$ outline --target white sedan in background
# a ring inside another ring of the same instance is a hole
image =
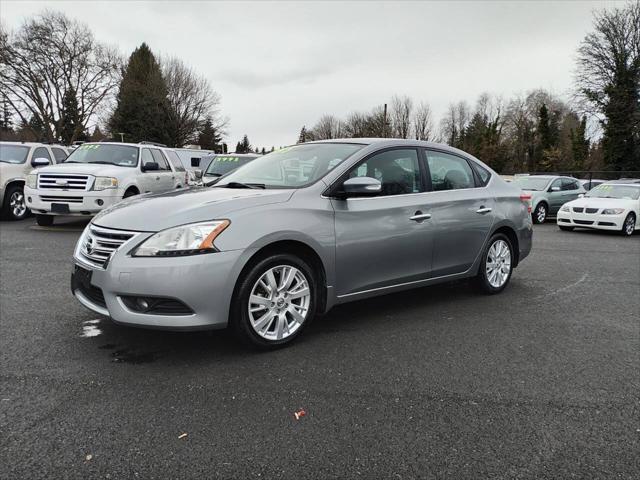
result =
[[[638,221],[640,214],[640,180],[621,180],[604,183],[594,188],[582,197],[564,204],[557,214],[557,223],[560,229],[568,231],[578,227],[618,231],[622,234],[628,236],[632,235],[636,229],[640,228]]]

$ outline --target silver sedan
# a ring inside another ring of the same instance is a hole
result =
[[[532,225],[528,197],[518,188],[503,181],[494,171],[472,156],[447,146],[419,141],[375,139],[350,139],[298,144],[264,156],[223,177],[215,186],[137,197],[122,202],[96,216],[79,239],[74,256],[72,291],[81,304],[122,324],[163,329],[205,329],[231,327],[245,342],[268,349],[293,341],[317,315],[341,303],[468,277],[485,293],[496,294],[506,287],[516,266],[529,254],[532,242]]]

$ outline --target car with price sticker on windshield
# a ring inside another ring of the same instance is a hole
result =
[[[92,216],[125,198],[146,193],[160,193],[187,186],[187,174],[175,152],[161,145],[148,142],[132,143],[100,142],[98,143],[85,143],[77,147],[63,163],[34,170],[26,177],[24,191],[27,206],[36,216],[37,223],[42,226],[52,225],[56,216]]]
[[[560,209],[557,216],[557,225],[561,230],[570,231],[576,228],[583,228],[616,231],[625,236],[631,236],[640,226],[638,219],[640,215],[640,180],[619,180],[603,183],[589,190],[583,197],[564,204]]]
[[[260,156],[255,154],[217,154],[207,157],[203,157],[201,161],[202,173],[201,179],[204,186],[209,186],[217,182],[220,178],[244,165],[249,163]]]
[[[231,328],[243,341],[261,348],[274,348],[292,342],[316,316],[341,303],[467,277],[484,293],[497,294],[506,288],[515,269],[531,251],[533,227],[529,210],[530,197],[516,187],[503,181],[494,171],[474,157],[448,146],[419,141],[378,139],[347,139],[302,143],[260,157],[226,175],[209,188],[195,188],[131,198],[99,213],[86,228],[76,244],[71,285],[76,299],[86,307],[126,326],[180,330]]]

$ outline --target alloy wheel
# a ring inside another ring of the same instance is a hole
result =
[[[624,230],[626,235],[632,235],[635,229],[635,218],[631,215],[629,215],[626,219],[624,225]]]
[[[279,265],[268,270],[257,280],[251,291],[248,304],[249,319],[252,327],[259,336],[270,341],[281,340],[293,335],[303,324],[308,314],[311,301],[311,292],[308,281],[303,272],[291,265]]]
[[[12,192],[9,202],[11,211],[14,217],[19,219],[25,216],[27,212],[27,209],[25,201],[23,192],[19,191]]]
[[[505,284],[509,277],[511,269],[511,252],[509,246],[504,239],[498,239],[490,247],[487,255],[486,264],[486,274],[487,280],[492,287],[499,288]]]
[[[537,220],[539,223],[543,223],[545,221],[546,217],[546,209],[544,205],[540,205],[539,207],[538,205],[536,216],[537,216]]]

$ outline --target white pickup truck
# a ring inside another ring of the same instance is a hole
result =
[[[24,191],[27,206],[36,214],[37,223],[42,226],[52,225],[56,215],[91,216],[127,197],[150,192],[163,192],[187,186],[187,174],[179,159],[173,150],[145,142],[138,144],[101,142],[99,143],[86,143],[75,149],[63,163],[34,171],[27,176]]]

